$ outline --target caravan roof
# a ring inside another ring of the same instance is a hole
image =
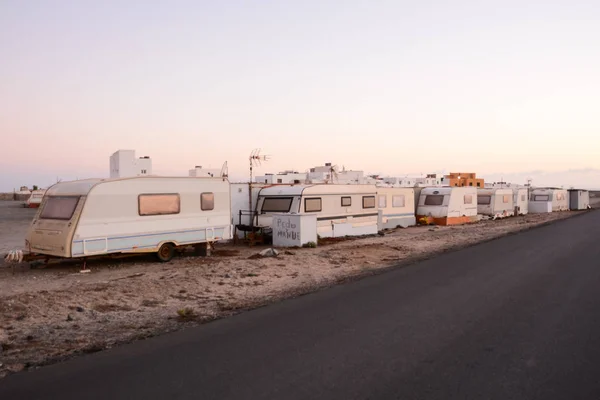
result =
[[[260,196],[293,196],[312,195],[310,196],[321,195],[348,194],[353,193],[376,193],[377,189],[375,185],[345,184],[313,184],[311,185],[281,185],[264,188],[260,191]]]
[[[207,180],[224,179],[221,177],[179,177],[157,176],[153,175],[151,176],[141,176],[118,178],[109,178],[105,179],[97,178],[92,178],[73,181],[60,182],[50,187],[46,192],[47,195],[52,196],[62,196],[87,195],[97,184],[108,183],[117,181],[145,179],[170,178],[186,179]]]

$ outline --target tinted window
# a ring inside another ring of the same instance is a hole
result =
[[[139,216],[159,215],[178,214],[180,211],[180,199],[179,194],[140,194],[138,200]]]
[[[405,205],[405,196],[403,195],[394,195],[392,198],[392,207],[404,207]]]
[[[363,196],[362,200],[363,206],[363,208],[375,208],[375,196]]]
[[[549,195],[535,195],[534,197],[534,201],[549,201]]]
[[[305,212],[318,212],[322,210],[322,202],[321,198],[306,198],[305,201]]]
[[[208,210],[213,210],[214,208],[214,193],[202,193],[201,196],[201,210],[205,211]]]
[[[341,206],[343,207],[347,207],[351,206],[352,202],[351,199],[352,201],[351,197],[342,197],[341,200]]]
[[[293,197],[265,197],[263,203],[261,210],[263,212],[289,212],[292,203]]]
[[[70,220],[74,212],[79,200],[79,196],[53,196],[48,198],[41,213],[40,218],[45,219]]]
[[[438,206],[443,204],[444,199],[444,195],[427,195],[424,203],[425,205],[434,206]]]
[[[489,195],[478,195],[478,204],[481,205],[489,205],[491,202],[491,196]]]

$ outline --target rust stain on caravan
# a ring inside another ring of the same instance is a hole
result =
[[[417,221],[425,220],[429,224],[433,224],[443,226],[456,225],[460,225],[472,223],[477,222],[477,216],[472,216],[450,217],[434,217],[422,215],[417,215]]]

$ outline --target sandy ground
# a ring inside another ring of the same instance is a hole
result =
[[[90,273],[81,273],[81,263],[51,264],[45,268],[11,267],[0,265],[0,378],[10,373],[59,361],[74,355],[99,351],[116,345],[178,329],[184,326],[205,322],[247,309],[335,284],[340,282],[408,264],[444,251],[462,247],[579,214],[582,212],[562,212],[516,217],[498,221],[484,221],[467,226],[447,227],[416,227],[398,230],[381,236],[324,243],[314,249],[282,250],[277,258],[256,258],[256,254],[264,248],[220,244],[211,257],[182,256],[168,263],[159,263],[151,256],[88,262]],[[3,220],[1,242],[21,242],[26,227],[7,227],[12,224]],[[18,233],[21,238],[11,238]]]

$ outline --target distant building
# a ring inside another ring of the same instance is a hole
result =
[[[450,173],[445,177],[444,182],[444,186],[454,186],[463,187],[470,186],[484,188],[485,184],[483,179],[477,178],[475,173]]]
[[[310,183],[325,183],[348,184],[363,184],[367,182],[363,171],[345,170],[345,167],[340,171],[330,163],[325,163],[325,165],[311,168],[308,173],[308,179]]]
[[[268,173],[262,176],[255,177],[255,182],[263,184],[302,184],[307,183],[307,174],[291,170],[287,170],[276,174]]]
[[[424,177],[384,177],[382,182],[386,185],[396,187],[420,187],[441,186],[443,182],[443,178],[440,177],[436,174],[428,174]]]
[[[201,166],[195,166],[195,168],[189,170],[189,176],[192,177],[217,177],[221,176],[221,169],[206,169]]]
[[[110,178],[118,178],[151,175],[152,173],[152,160],[147,156],[136,158],[135,154],[135,150],[118,150],[110,156]]]

